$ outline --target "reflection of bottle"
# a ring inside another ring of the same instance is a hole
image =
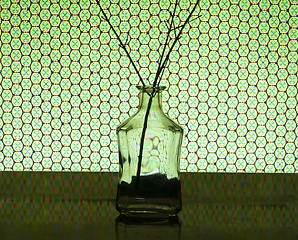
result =
[[[116,208],[120,213],[130,215],[142,214],[167,216],[177,214],[181,209],[180,159],[180,156],[183,133],[183,129],[164,114],[161,107],[161,92],[165,87],[159,87],[148,86],[144,87],[138,87],[139,91],[140,104],[137,113],[117,127],[117,132],[119,151],[119,180],[116,203]],[[140,146],[145,117],[150,97],[149,96],[153,91],[157,94],[152,98],[152,104],[150,109],[144,141],[140,169],[140,176],[137,175],[138,166],[139,162]]]
[[[115,226],[116,230],[117,240],[135,240],[133,239],[140,240],[157,240],[162,239],[181,240],[181,221],[177,216],[159,220],[155,220],[149,221],[148,220],[143,221],[139,219],[129,219],[122,215],[115,219]]]

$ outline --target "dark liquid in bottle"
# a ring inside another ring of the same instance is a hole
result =
[[[169,179],[164,175],[160,174],[154,174],[152,175],[144,176],[140,176],[138,180],[136,176],[132,177],[132,182],[129,184],[125,182],[121,182],[118,186],[117,198],[116,207],[119,211],[125,214],[129,214],[129,212],[148,211],[154,213],[174,214],[178,213],[181,209],[181,183],[177,178]]]

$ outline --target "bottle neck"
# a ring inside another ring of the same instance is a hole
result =
[[[140,90],[139,97],[139,102],[140,100],[139,106],[139,110],[147,110],[150,100],[150,95],[152,95],[152,92],[155,91],[155,93],[153,97],[152,98],[151,108],[150,111],[162,111],[162,90],[164,90],[164,88],[159,87],[155,88],[148,86],[150,87],[143,87],[138,89]]]

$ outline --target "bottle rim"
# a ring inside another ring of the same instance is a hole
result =
[[[153,87],[153,85],[148,85],[142,86],[144,85],[139,85],[135,87],[140,91],[142,91],[145,92],[143,91],[149,92],[149,93],[153,91],[158,91],[156,92],[162,91],[166,89],[166,86],[157,86]]]

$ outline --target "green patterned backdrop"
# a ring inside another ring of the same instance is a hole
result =
[[[137,90],[135,86],[139,84],[139,80],[124,52],[119,49],[118,42],[105,21],[101,21],[99,8],[95,1],[1,0],[0,8],[0,170],[67,171],[118,171],[118,157],[115,127],[135,112],[138,105]],[[298,0],[247,1],[229,0],[215,1],[201,0],[193,21],[186,28],[184,34],[171,55],[169,64],[163,75],[162,85],[168,86],[163,96],[163,110],[185,128],[181,161],[181,171],[234,172],[297,172],[298,157],[297,78],[298,22]],[[117,31],[121,31],[121,38],[127,42],[133,59],[147,83],[152,83],[167,31],[166,23],[170,17],[169,9],[174,10],[174,0],[153,1],[112,1],[100,0],[101,4]],[[175,18],[176,27],[185,21],[196,0],[181,0]]]

